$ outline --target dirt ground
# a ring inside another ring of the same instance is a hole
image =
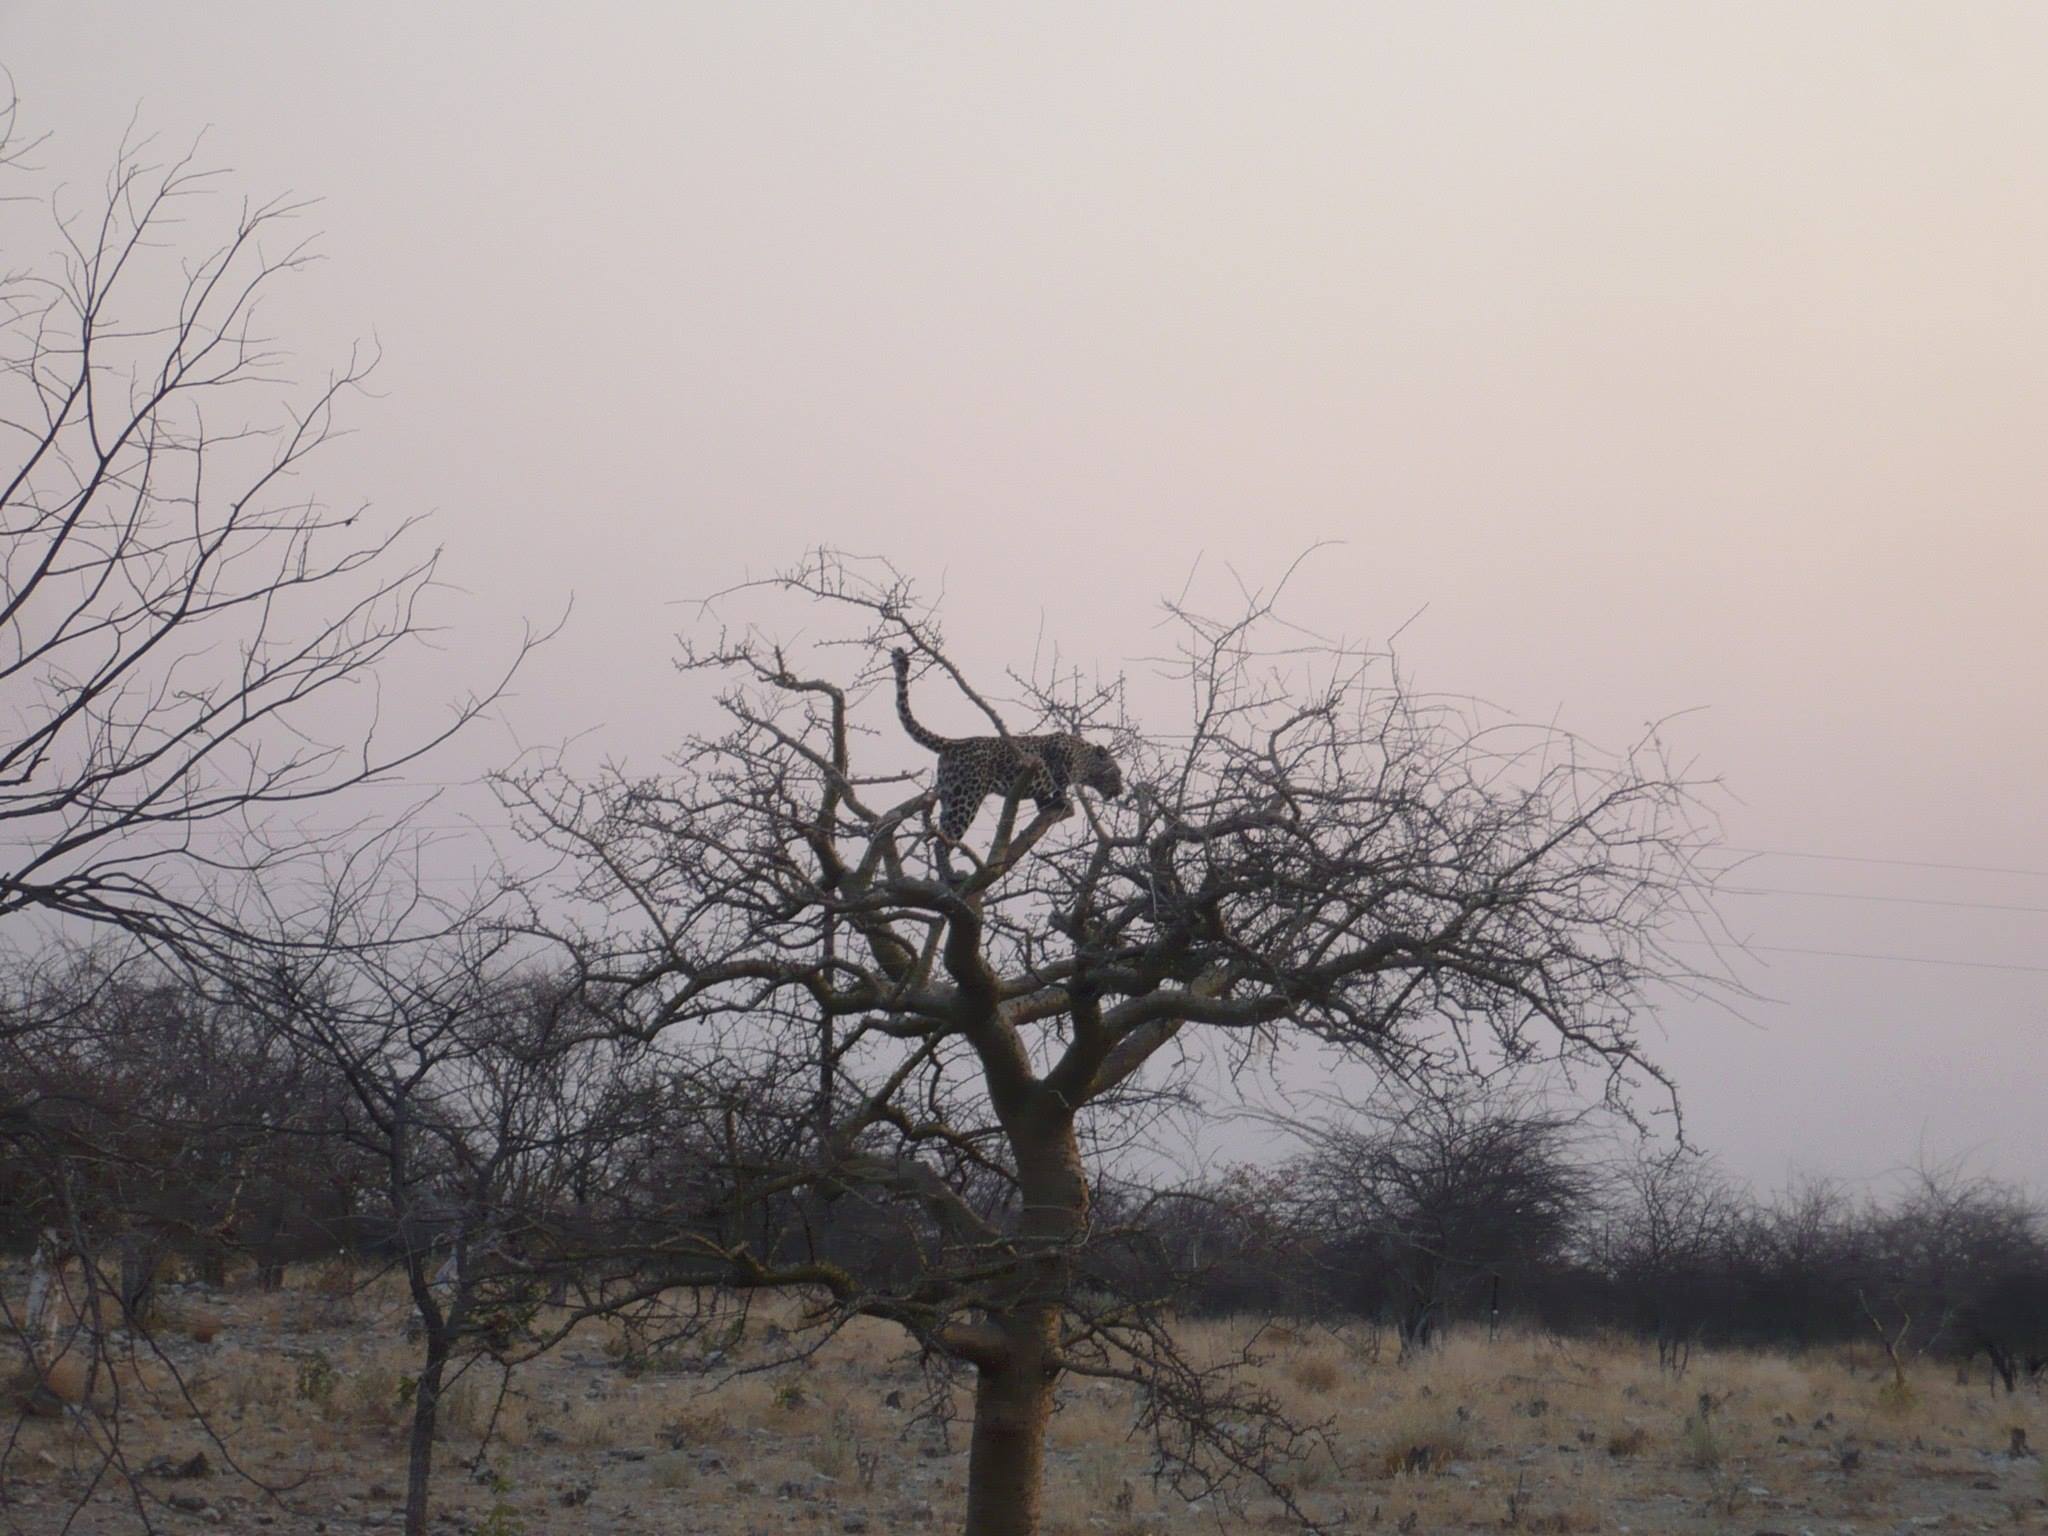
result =
[[[1653,1354],[1632,1342],[1464,1335],[1404,1366],[1361,1330],[1299,1325],[1262,1336],[1265,1382],[1299,1416],[1328,1424],[1328,1445],[1291,1474],[1305,1507],[1339,1531],[1669,1532],[2048,1531],[2048,1405],[2038,1388],[2010,1397],[1942,1362],[1917,1361],[1903,1393],[1875,1347],[1801,1356],[1698,1350],[1682,1377],[1659,1372]],[[723,1349],[645,1350],[618,1327],[591,1325],[502,1388],[498,1368],[481,1361],[453,1387],[437,1459],[434,1529],[490,1536],[643,1532],[693,1536],[957,1530],[964,1499],[965,1421],[945,1435],[919,1412],[929,1388],[884,1325],[850,1330],[809,1360],[733,1375],[778,1353],[770,1314],[757,1312],[753,1332]],[[162,1356],[98,1382],[91,1412],[78,1406],[84,1382],[57,1369],[36,1413],[15,1413],[0,1491],[0,1530],[27,1535],[202,1531],[340,1533],[398,1527],[408,1373],[418,1367],[396,1291],[330,1270],[280,1294],[173,1287],[156,1331]],[[1276,1500],[1251,1497],[1241,1509],[1185,1501],[1152,1481],[1126,1387],[1072,1381],[1062,1390],[1048,1465],[1048,1536],[1287,1529]],[[1202,1321],[1186,1329],[1191,1348],[1222,1352],[1254,1325]],[[132,1478],[106,1469],[106,1428],[118,1393],[117,1450]],[[5,1277],[17,1303],[23,1276]]]

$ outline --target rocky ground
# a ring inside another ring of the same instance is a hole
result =
[[[2048,1474],[2034,1448],[2048,1441],[2048,1407],[2038,1389],[2010,1397],[1937,1362],[1918,1362],[1904,1392],[1882,1361],[1858,1350],[1800,1357],[1700,1351],[1682,1378],[1667,1375],[1634,1344],[1464,1337],[1406,1366],[1375,1354],[1369,1334],[1304,1326],[1264,1336],[1266,1382],[1298,1416],[1328,1424],[1328,1444],[1290,1474],[1306,1508],[1338,1530],[1620,1532],[2048,1531]],[[436,1468],[434,1527],[454,1533],[655,1532],[700,1536],[957,1529],[965,1479],[964,1425],[945,1432],[925,1414],[931,1389],[883,1328],[852,1330],[807,1360],[774,1364],[787,1346],[760,1313],[753,1333],[715,1349],[646,1350],[620,1329],[591,1325],[510,1380],[482,1361],[453,1386]],[[167,1296],[152,1353],[92,1385],[58,1367],[39,1391],[20,1381],[0,1482],[0,1529],[18,1533],[240,1530],[339,1534],[398,1526],[407,1397],[416,1357],[395,1292],[332,1273],[280,1295],[182,1288]],[[1152,1482],[1125,1388],[1080,1382],[1063,1391],[1048,1468],[1049,1535],[1286,1528],[1276,1501],[1253,1498],[1241,1510],[1186,1502]],[[1192,1348],[1223,1351],[1251,1327],[1208,1321],[1188,1328]]]

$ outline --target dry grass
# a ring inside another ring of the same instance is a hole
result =
[[[1369,1330],[1194,1320],[1179,1329],[1188,1350],[1211,1364],[1252,1352],[1254,1380],[1300,1419],[1327,1425],[1328,1439],[1284,1476],[1311,1513],[1363,1529],[1556,1531],[1778,1529],[1929,1517],[1957,1525],[2040,1526],[2048,1479],[2039,1461],[2006,1455],[2014,1429],[2048,1446],[2048,1406],[2039,1392],[2007,1398],[1932,1362],[1915,1366],[1903,1393],[1875,1349],[1788,1355],[1700,1349],[1682,1380],[1659,1373],[1653,1352],[1630,1341],[1460,1334],[1405,1364],[1376,1349]],[[798,1311],[787,1303],[757,1307],[744,1333],[676,1345],[621,1324],[586,1325],[555,1355],[506,1381],[492,1362],[478,1361],[446,1388],[437,1500],[473,1528],[561,1529],[572,1498],[575,1529],[626,1531],[622,1509],[659,1527],[731,1535],[811,1524],[811,1512],[866,1515],[871,1531],[942,1529],[956,1520],[964,1477],[966,1382],[940,1394],[957,1419],[948,1438],[916,1414],[930,1390],[886,1324],[852,1326],[809,1359],[787,1359]],[[405,1337],[405,1298],[391,1282],[334,1266],[283,1293],[174,1298],[180,1367],[198,1405],[258,1474],[302,1483],[303,1524],[271,1527],[294,1535],[349,1499],[375,1504],[401,1484],[403,1437],[419,1350]],[[1071,1378],[1061,1384],[1047,1461],[1048,1532],[1157,1531],[1214,1524],[1214,1505],[1190,1506],[1151,1476],[1150,1446],[1130,1433],[1140,1402],[1125,1384]],[[205,1445],[169,1378],[140,1361],[116,1365],[140,1455],[187,1455]],[[36,1393],[74,1407],[86,1397],[84,1362],[70,1356],[9,1385],[17,1404]],[[23,1429],[24,1454],[67,1464],[63,1409]],[[1280,1512],[1273,1499],[1253,1498],[1223,1528],[1258,1529]],[[494,1426],[482,1482],[467,1471],[486,1424]],[[96,1400],[118,1379],[103,1368],[94,1379]],[[82,1531],[127,1530],[113,1516]],[[224,1477],[208,1496],[236,1498]]]

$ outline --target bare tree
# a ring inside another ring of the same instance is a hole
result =
[[[1618,1283],[1632,1310],[1635,1327],[1656,1338],[1660,1367],[1682,1376],[1690,1360],[1692,1345],[1722,1302],[1715,1290],[1725,1289],[1725,1266],[1720,1262],[1742,1216],[1742,1195],[1715,1163],[1690,1146],[1664,1149],[1637,1141],[1613,1170],[1613,1198],[1592,1240],[1597,1264]]]
[[[215,196],[217,174],[131,136],[102,185],[84,196],[59,186],[45,201],[16,191],[35,170],[18,135],[12,96],[0,110],[0,247],[9,254],[0,284],[0,939],[15,954],[52,935],[95,934],[224,983],[280,894],[264,888],[361,864],[384,819],[351,807],[323,830],[315,814],[349,791],[387,780],[473,722],[498,699],[504,681],[455,702],[435,724],[387,727],[378,678],[431,637],[421,605],[435,584],[437,552],[417,552],[413,521],[377,528],[359,509],[328,506],[306,478],[373,360],[359,354],[310,390],[291,383],[288,354],[262,324],[263,305],[314,259],[290,199],[240,203]],[[182,997],[145,995],[143,1018],[108,1012],[119,987],[83,1011],[57,993],[16,996],[37,1008],[7,1019],[12,1071],[0,1086],[0,1146],[36,1149],[41,1180],[23,1207],[68,1212],[68,1243],[97,1277],[104,1243],[119,1239],[129,1260],[115,1288],[138,1322],[153,1245],[187,1216],[207,1225],[189,1236],[208,1246],[234,1211],[247,1146],[278,1128],[228,1111],[215,1084],[192,1079],[207,1030],[231,1016],[202,1009],[181,1024]],[[117,1404],[98,1414],[113,1467]],[[156,1042],[164,1052],[117,1060],[124,1048]]]
[[[533,914],[572,954],[592,1002],[625,1034],[748,1065],[765,1081],[817,1085],[810,1129],[758,1183],[905,1206],[923,1225],[911,1272],[863,1272],[814,1254],[703,1239],[693,1277],[707,1284],[804,1288],[825,1326],[862,1313],[899,1322],[924,1350],[976,1374],[966,1529],[974,1536],[1021,1536],[1038,1528],[1045,1438],[1056,1382],[1068,1372],[1137,1383],[1163,1475],[1193,1495],[1251,1475],[1291,1502],[1282,1462],[1300,1440],[1261,1400],[1179,1354],[1161,1311],[1131,1297],[1102,1300],[1088,1143],[1182,1052],[1222,1051],[1242,1065],[1297,1042],[1418,1081],[1437,1081],[1477,1061],[1558,1057],[1624,1080],[1655,1079],[1631,1023],[1653,986],[1697,976],[1659,943],[1665,922],[1699,915],[1697,801],[1653,745],[1611,759],[1556,731],[1489,719],[1474,706],[1412,694],[1385,662],[1309,642],[1256,595],[1228,618],[1169,603],[1173,651],[1157,663],[1187,709],[1146,729],[1122,717],[1120,689],[1025,679],[1017,729],[967,679],[912,589],[888,567],[828,554],[714,603],[709,617],[754,600],[792,604],[814,642],[801,656],[742,626],[685,647],[684,669],[722,677],[725,728],[686,739],[666,776],[579,779],[541,763],[504,781],[508,803],[579,875],[575,927]],[[924,721],[967,710],[1017,738],[1045,723],[1112,745],[1133,795],[1022,816],[1016,784],[956,880],[939,868],[931,799],[905,775],[888,714],[866,721],[895,646],[918,659]]]
[[[2028,1193],[1972,1171],[1965,1156],[1940,1159],[1922,1156],[1909,1171],[1905,1189],[1891,1208],[1873,1214],[1868,1234],[1871,1294],[1883,1297],[1892,1311],[1919,1321],[1902,1336],[1916,1349],[1950,1341],[1968,1356],[1981,1351],[2010,1392],[2028,1361],[2048,1359],[2048,1326],[2038,1308],[2048,1296],[2048,1214]]]
[[[378,727],[376,671],[425,636],[418,604],[434,582],[437,554],[410,554],[410,520],[374,533],[357,508],[329,508],[304,481],[312,459],[334,435],[336,408],[364,382],[371,360],[358,355],[309,393],[290,388],[283,348],[260,327],[261,303],[314,259],[289,199],[229,205],[216,243],[194,247],[192,229],[215,208],[216,173],[129,141],[95,197],[0,198],[0,244],[14,259],[44,248],[48,259],[0,273],[0,823],[0,918],[29,913],[105,926],[188,951],[217,942],[228,920],[220,901],[238,881],[319,846],[301,815],[308,805],[389,775],[444,742],[492,704],[496,689],[458,703],[439,724],[388,743]]]
[[[675,1124],[655,1053],[624,1049],[583,1012],[572,989],[521,967],[519,950],[503,932],[465,924],[431,942],[408,945],[364,943],[336,928],[322,941],[272,947],[301,960],[233,971],[264,1009],[314,1069],[345,1084],[346,1103],[331,1133],[331,1145],[376,1171],[353,1222],[361,1249],[387,1258],[404,1279],[422,1352],[412,1397],[405,1530],[415,1536],[427,1527],[434,1444],[444,1395],[456,1375],[489,1363],[497,1366],[501,1402],[514,1367],[554,1347],[585,1319],[661,1293],[658,1246],[645,1246],[620,1194],[631,1172],[622,1154]]]
[[[1497,1084],[1400,1088],[1316,1124],[1292,1127],[1308,1149],[1288,1164],[1278,1184],[1295,1219],[1312,1238],[1334,1289],[1353,1304],[1370,1300],[1390,1312],[1404,1352],[1432,1341],[1450,1309],[1490,1279],[1496,1290],[1503,1270],[1541,1266],[1560,1256],[1595,1195],[1595,1173],[1577,1146],[1582,1115],[1546,1108],[1535,1095]]]

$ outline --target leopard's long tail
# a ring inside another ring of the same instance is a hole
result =
[[[893,651],[892,656],[896,679],[896,690],[898,714],[903,726],[914,741],[932,752],[944,752],[950,744],[949,740],[922,727],[912,714],[909,698],[909,657],[906,650],[898,648]]]

